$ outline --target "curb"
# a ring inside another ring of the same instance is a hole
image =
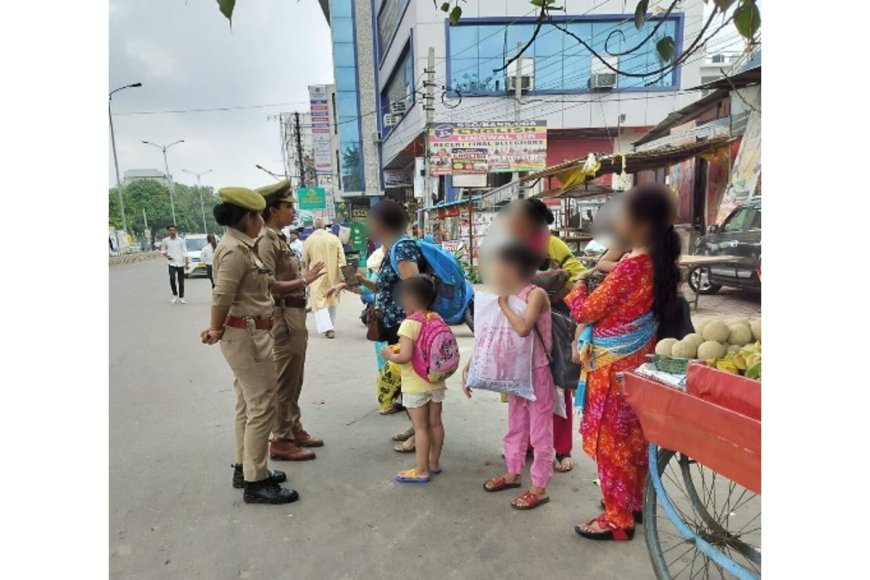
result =
[[[163,256],[160,251],[152,251],[150,252],[144,252],[132,254],[127,254],[119,256],[109,256],[109,266],[111,267],[121,265],[131,264],[156,259]]]

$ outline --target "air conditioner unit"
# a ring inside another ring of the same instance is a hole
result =
[[[397,126],[397,118],[391,114],[385,114],[383,117],[383,126],[391,128]]]
[[[590,78],[590,88],[594,89],[611,88],[615,88],[617,83],[617,77],[616,73],[610,72],[605,73],[593,73]]]
[[[514,92],[517,87],[517,78],[519,77],[520,86],[519,87],[521,91],[529,91],[534,89],[535,62],[534,58],[523,56],[522,58],[515,61],[510,64],[507,69],[505,90],[509,92]]]
[[[406,101],[404,100],[394,101],[390,103],[390,113],[395,116],[399,117],[405,114],[406,110]]]

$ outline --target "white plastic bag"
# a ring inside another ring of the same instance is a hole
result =
[[[474,327],[475,345],[469,369],[468,382],[469,387],[513,395],[535,401],[532,379],[532,356],[534,344],[534,332],[526,337],[520,337],[513,328],[498,304],[498,295],[476,291],[474,309]],[[510,307],[519,314],[524,314],[526,303],[512,295],[509,300]]]
[[[317,333],[322,334],[335,329],[334,328],[329,312],[328,308],[323,308],[314,310],[317,329]]]

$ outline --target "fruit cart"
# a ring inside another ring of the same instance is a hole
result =
[[[761,397],[760,382],[695,363],[689,365],[683,390],[637,373],[624,373],[621,377],[623,392],[638,416],[649,445],[649,477],[645,493],[644,532],[653,568],[658,579],[689,578],[736,578],[741,580],[761,577]]]

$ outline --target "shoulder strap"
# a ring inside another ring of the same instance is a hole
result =
[[[398,266],[395,256],[395,252],[399,244],[407,240],[412,240],[407,236],[403,236],[395,241],[391,247],[389,255],[391,265],[397,274],[399,273]]]

